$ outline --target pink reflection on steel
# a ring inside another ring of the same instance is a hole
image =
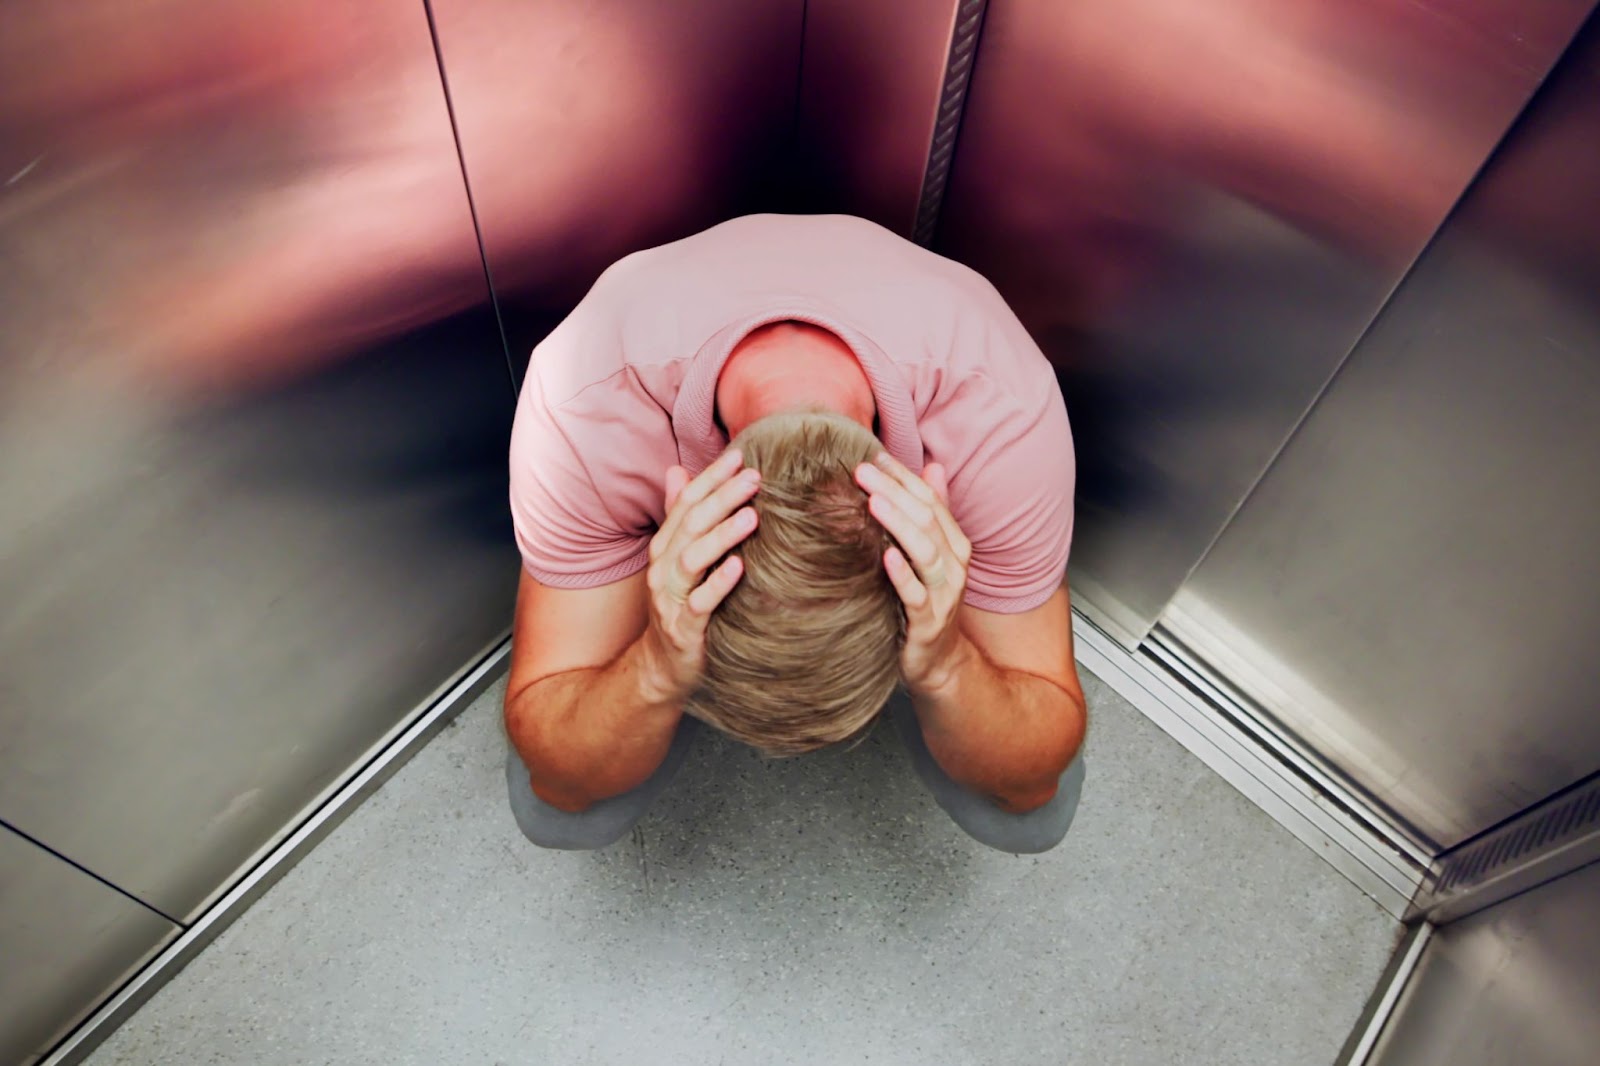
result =
[[[490,267],[515,346],[533,328],[526,323],[566,313],[605,267],[629,252],[684,236],[736,214],[768,206],[762,192],[783,165],[793,126],[803,4],[799,1],[687,0],[670,4],[625,0],[576,5],[560,0],[523,3],[435,0],[434,10],[464,158]]]
[[[1165,246],[1180,238],[1201,193],[1232,197],[1368,264],[1372,272],[1394,277],[1415,257],[1573,32],[1587,5],[1580,0],[1531,5],[1492,0],[1450,4],[1371,0],[1228,0],[1200,5],[1181,0],[1093,0],[1070,4],[1015,0],[991,5],[957,167],[961,203],[945,232],[950,249],[994,272],[1005,291],[1041,314],[1059,318],[1065,298],[1088,320],[1136,291]]]
[[[9,5],[0,17],[0,124],[7,177],[25,168],[0,199],[0,233],[16,253],[6,280],[21,309],[8,325],[11,345],[29,346],[49,335],[90,361],[112,359],[187,385],[276,380],[322,362],[375,338],[414,327],[487,298],[423,11],[399,19],[371,4],[294,1],[269,5],[158,0],[137,4],[93,0],[67,5],[36,2]],[[65,304],[71,305],[71,324],[57,322]]]

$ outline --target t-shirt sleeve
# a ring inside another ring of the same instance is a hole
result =
[[[531,368],[519,399],[510,448],[510,505],[516,538],[526,570],[542,584],[560,588],[590,588],[621,580],[647,567],[649,541],[661,518],[661,476],[675,451],[665,413],[629,390],[626,375],[588,387],[583,393],[554,407],[547,403],[542,381]],[[670,444],[662,457],[662,434]],[[650,473],[659,458],[661,470]]]
[[[947,401],[952,415],[945,433],[924,433],[928,461],[949,464],[952,514],[972,544],[965,603],[977,608],[1000,613],[1021,613],[1043,604],[1064,581],[1074,522],[1075,458],[1068,418],[1054,376],[1047,370],[1040,389],[1031,396],[1016,398],[979,375],[963,383]]]

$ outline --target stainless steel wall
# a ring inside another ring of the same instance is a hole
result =
[[[1562,1066],[1593,1062],[1600,1041],[1600,867],[1594,864],[1437,931],[1425,951],[1368,1063],[1374,1066]]]
[[[1600,768],[1600,721],[1593,712],[1591,664],[1600,620],[1600,493],[1595,492],[1600,446],[1600,212],[1600,20],[1593,20],[1262,483],[1173,602],[1162,623],[1436,844],[1449,847]]]
[[[0,818],[182,923],[195,913],[333,781],[508,626],[517,566],[503,499],[512,395],[460,175],[424,8],[369,0],[205,3],[28,0],[0,7],[0,680]],[[65,866],[11,876],[16,844],[7,836],[0,925],[5,977],[34,991],[0,998],[7,1040],[47,1031],[170,927]],[[16,937],[63,933],[60,952],[10,953]]]
[[[879,0],[865,4],[848,0],[806,0],[800,92],[791,157],[796,181],[792,200],[796,209],[847,213],[865,217],[909,239],[912,235],[956,18],[959,0]]]
[[[1130,646],[1142,637],[1238,506],[1564,47],[1590,5],[1587,0],[1410,3],[1397,0],[1230,0],[1201,4],[1180,0],[998,0],[989,5],[937,248],[990,276],[1059,368],[1079,454],[1078,523],[1072,568],[1076,602]]]
[[[0,1006],[0,1063],[27,1063],[68,1024],[86,1012],[93,1002],[83,991],[113,988],[133,967],[177,934],[178,928],[163,917],[98,882],[29,841],[0,826]]]
[[[13,836],[0,841],[26,875],[0,880],[0,905],[43,925],[0,925],[0,950],[104,912],[113,925],[92,968],[78,962],[89,941],[32,957],[24,976],[56,1026],[152,944],[197,913],[352,762],[504,629],[517,565],[504,515],[504,453],[512,396],[504,362],[516,364],[616,257],[751,210],[848,211],[911,232],[956,0],[901,0],[864,9],[831,0],[553,3],[439,0],[430,8],[364,0],[15,2],[0,8],[0,803],[0,818],[144,901],[139,905]],[[1589,7],[1586,2],[1331,3],[998,0],[990,4],[938,248],[991,275],[1060,367],[1080,446],[1079,601],[1131,642],[1150,626],[1435,228]],[[1579,254],[1513,215],[1493,232],[1574,285]],[[475,231],[428,25],[432,13],[480,231]],[[481,233],[501,317],[497,325],[477,236]],[[1537,223],[1559,195],[1521,206]],[[1519,754],[1516,789],[1538,779]]]
[[[0,926],[0,948],[22,943],[38,1012],[25,1020],[0,1006],[18,1048],[89,1002],[158,935],[194,915],[338,775],[505,627],[517,565],[504,514],[504,450],[513,396],[441,81],[441,60],[514,364],[615,258],[750,210],[848,210],[910,233],[947,49],[954,0],[902,0],[857,16],[844,4],[747,2],[544,4],[442,0],[431,9],[355,0],[275,4],[32,0],[0,11],[0,298],[6,302],[0,357],[0,653],[0,816],[166,914],[129,941],[85,931],[55,954],[35,953],[21,931],[67,927],[92,914],[71,891],[47,905],[34,876],[0,884],[0,912],[33,924]],[[114,909],[140,906],[106,889]],[[94,967],[72,961],[99,944]]]
[[[750,3],[745,0],[688,0],[671,4],[622,0],[576,5],[555,0],[533,3],[432,0],[470,188],[512,357],[520,372],[534,344],[568,312],[602,270],[629,252],[680,238],[737,215],[758,211],[841,211],[858,214],[909,235],[929,143],[955,0],[898,0],[863,7],[825,0]]]
[[[738,0],[691,0],[670,4],[615,0],[592,3],[431,0],[441,51],[482,238],[514,361],[522,367],[533,345],[569,311],[603,269],[630,251],[672,240],[769,202],[794,119],[803,0],[753,4]]]

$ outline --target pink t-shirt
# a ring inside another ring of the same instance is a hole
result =
[[[914,472],[938,461],[949,473],[952,514],[974,546],[964,602],[983,610],[1022,612],[1045,602],[1063,581],[1073,526],[1074,453],[1066,410],[1052,367],[992,286],[973,271],[854,216],[755,215],[733,219],[688,238],[627,256],[606,270],[572,313],[535,348],[518,404],[510,451],[510,502],[518,542],[528,573],[547,586],[584,589],[618,581],[647,567],[649,539],[664,519],[664,473],[674,463],[697,475],[728,446],[713,418],[717,378],[733,348],[754,328],[774,321],[799,319],[837,334],[856,354],[876,398],[879,438],[889,452]]]

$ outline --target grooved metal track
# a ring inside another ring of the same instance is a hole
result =
[[[913,240],[922,247],[930,246],[935,234],[950,171],[981,29],[988,0],[963,0],[957,8],[947,65],[941,87],[927,165],[925,169],[913,232]]]

